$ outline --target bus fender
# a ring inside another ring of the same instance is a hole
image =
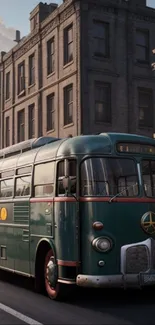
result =
[[[57,282],[58,276],[58,268],[56,256],[56,251],[55,246],[52,241],[46,238],[41,238],[38,243],[36,247],[35,258],[35,274],[36,274],[38,267],[37,268],[39,260],[40,261],[39,265],[40,264],[43,266],[48,252],[51,250],[52,252],[51,258],[51,262],[49,264],[49,278],[52,285],[55,286]],[[40,249],[40,253],[39,255],[39,251]]]
[[[35,260],[36,260],[38,249],[39,251],[39,248],[41,245],[46,243],[46,245],[49,245],[53,253],[54,259],[56,263],[56,251],[55,246],[52,241],[46,238],[41,238],[37,244],[36,249],[35,256]]]

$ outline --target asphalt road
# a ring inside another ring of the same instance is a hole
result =
[[[34,324],[38,325],[47,324],[104,324],[108,325],[111,324],[123,325],[130,324],[141,325],[146,324],[155,325],[155,298],[150,298],[155,296],[153,290],[126,292],[116,290],[108,291],[88,290],[90,291],[79,290],[74,298],[62,303],[53,301],[44,296],[36,294],[33,290],[33,284],[28,280],[10,275],[8,275],[7,282],[0,281],[0,324]],[[3,276],[0,277],[4,280]]]

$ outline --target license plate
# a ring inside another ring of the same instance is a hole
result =
[[[146,273],[144,274],[140,274],[141,280],[141,284],[144,285],[154,285],[155,283],[155,273],[151,274],[152,273]]]

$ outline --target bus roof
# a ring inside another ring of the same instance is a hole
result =
[[[102,133],[97,135],[90,135],[78,136],[71,138],[66,138],[62,139],[49,137],[43,137],[36,139],[31,139],[0,150],[0,169],[6,169],[10,168],[23,166],[27,164],[37,163],[55,158],[73,155],[80,155],[103,154],[110,154],[115,152],[114,146],[115,147],[116,142],[139,143],[147,144],[155,146],[155,140],[149,137],[132,134],[118,133]]]

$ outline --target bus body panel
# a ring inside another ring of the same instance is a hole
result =
[[[142,228],[141,224],[142,216],[146,213],[150,211],[155,212],[155,203],[141,203],[139,202],[135,203],[112,202],[114,203],[102,202],[82,202],[80,210],[81,210],[81,216],[82,232],[81,236],[82,246],[82,257],[81,261],[82,269],[82,273],[85,274],[100,275],[104,275],[121,274],[121,247],[125,245],[136,243],[144,241],[149,237],[155,238],[155,234],[147,234]],[[95,250],[92,246],[92,242],[94,238],[101,237],[107,237],[111,239],[113,243],[112,249],[108,252],[102,253]],[[103,230],[94,230],[92,226],[95,221],[99,221],[103,223]],[[100,260],[104,260],[105,264],[102,268],[97,264]]]

